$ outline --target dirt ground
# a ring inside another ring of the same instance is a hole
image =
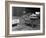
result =
[[[27,25],[23,23],[25,23],[24,19],[23,19],[19,17],[18,20],[19,18],[20,22],[21,23],[17,24],[17,26],[12,27],[13,32],[14,31],[18,31],[29,30],[40,30],[40,26],[39,22],[40,20],[33,21],[35,25],[32,24],[32,25]],[[34,27],[31,26],[33,25]],[[14,17],[14,19],[15,19],[15,18]]]

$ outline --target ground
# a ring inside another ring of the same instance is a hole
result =
[[[24,24],[25,22],[23,18],[17,17],[19,18],[15,17],[14,16],[14,20],[16,18],[20,20],[20,23],[16,25],[18,26],[13,26],[12,30],[14,31],[18,31],[27,30],[39,30],[40,28],[40,23],[39,25],[40,20],[36,20],[32,22],[34,23],[31,25],[30,23],[30,25]],[[34,27],[31,26],[33,25]]]

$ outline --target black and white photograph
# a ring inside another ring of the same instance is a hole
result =
[[[24,31],[29,30],[40,30],[40,8],[32,7],[12,7],[12,31],[21,31],[26,30]]]

